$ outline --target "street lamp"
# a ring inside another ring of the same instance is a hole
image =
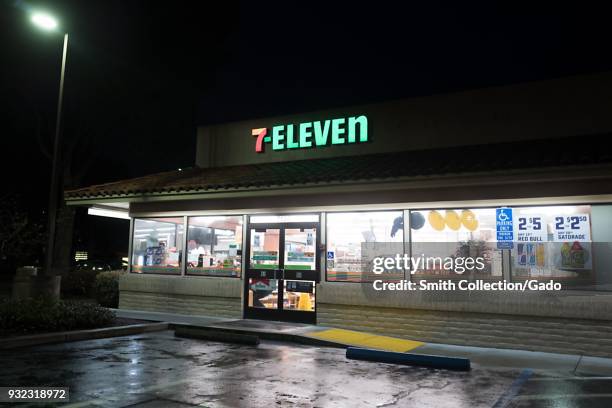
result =
[[[58,25],[56,20],[51,16],[47,14],[43,13],[34,13],[31,17],[31,21],[36,25],[41,28],[47,30],[54,30]]]
[[[49,197],[48,220],[48,224],[47,228],[48,232],[47,250],[45,264],[45,275],[51,276],[55,239],[59,180],[60,172],[59,166],[60,162],[59,158],[61,141],[61,120],[64,84],[65,70],[68,42],[68,33],[64,33],[62,61],[56,121],[52,163],[51,185]],[[30,20],[37,26],[48,31],[54,31],[58,26],[57,20],[50,15],[45,13],[33,13]]]

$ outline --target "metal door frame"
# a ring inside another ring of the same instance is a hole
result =
[[[249,219],[247,226],[246,246],[244,260],[245,264],[243,317],[247,318],[316,324],[316,313],[317,309],[316,302],[316,284],[320,282],[321,270],[321,221],[301,222],[282,222],[260,223],[251,224]],[[315,254],[315,271],[284,270],[285,255],[285,230],[290,229],[308,229],[313,227],[316,231]],[[273,270],[265,269],[252,269],[250,261],[251,249],[251,229],[279,229],[279,256],[278,268]],[[314,281],[315,288],[315,310],[312,312],[283,309],[284,280],[293,280]],[[248,306],[249,296],[249,279],[265,278],[272,279],[277,279],[278,302],[277,309],[252,308]]]

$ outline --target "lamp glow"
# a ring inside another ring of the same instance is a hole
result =
[[[41,13],[37,13],[32,15],[31,20],[34,24],[45,30],[53,30],[58,26],[57,21],[50,15]]]
[[[130,218],[127,211],[122,211],[106,209],[92,207],[88,209],[88,214],[90,215],[107,217],[125,219],[130,219]]]

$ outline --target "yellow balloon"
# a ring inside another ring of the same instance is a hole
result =
[[[478,227],[479,224],[474,213],[470,210],[463,210],[461,216],[461,221],[465,228],[471,231],[475,231]]]
[[[433,229],[437,230],[438,231],[442,231],[445,227],[445,222],[444,218],[438,211],[432,210],[428,215],[428,220]]]
[[[456,231],[461,227],[461,220],[458,215],[454,210],[447,210],[446,212],[445,221],[449,228]]]

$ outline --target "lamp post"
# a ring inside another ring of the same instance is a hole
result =
[[[48,217],[48,222],[47,229],[48,233],[47,248],[44,273],[48,276],[52,275],[53,258],[55,241],[56,223],[60,171],[60,167],[61,123],[65,72],[68,42],[68,33],[65,33],[63,40],[63,49],[61,70],[57,110],[53,148],[51,183],[49,196]],[[58,25],[57,21],[50,15],[42,13],[33,13],[30,20],[37,26],[48,31],[54,31]]]

